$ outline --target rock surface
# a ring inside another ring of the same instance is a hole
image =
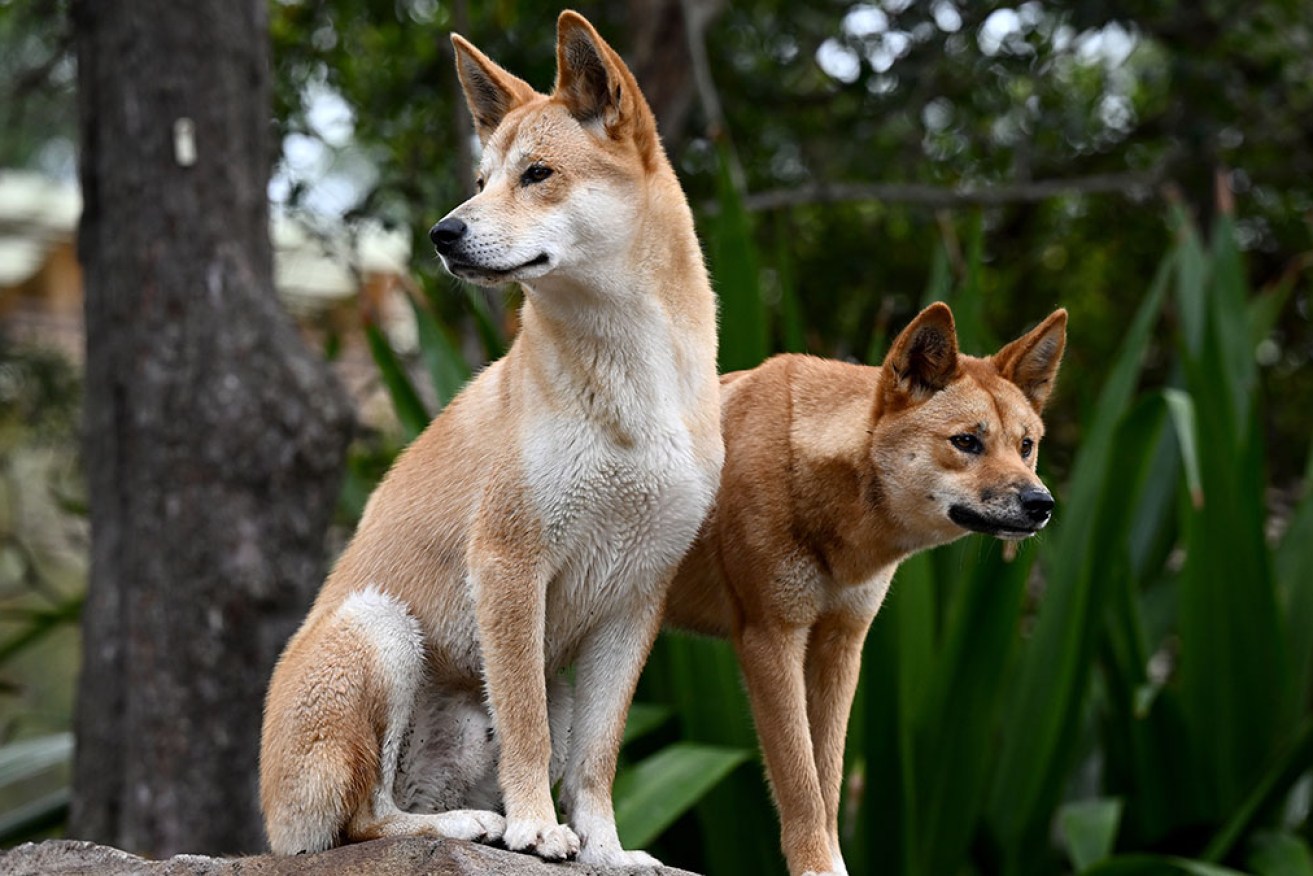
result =
[[[326,852],[289,857],[268,855],[237,858],[215,858],[196,855],[180,855],[164,861],[149,861],[113,848],[84,841],[56,840],[26,844],[0,854],[0,873],[4,876],[34,876],[52,874],[96,876],[317,876],[695,876],[687,871],[667,867],[630,869],[597,867],[576,863],[550,864],[531,856],[462,841],[394,838],[347,846]]]

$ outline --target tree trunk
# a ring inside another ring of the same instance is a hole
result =
[[[79,91],[84,209],[78,244],[85,271],[87,352],[85,461],[90,491],[92,561],[78,706],[71,834],[150,855],[247,852],[263,845],[257,798],[257,752],[263,693],[277,653],[306,608],[323,573],[325,531],[333,510],[349,428],[349,405],[321,359],[307,351],[274,297],[266,192],[270,159],[270,86],[266,4],[261,0],[80,0],[73,8]]]

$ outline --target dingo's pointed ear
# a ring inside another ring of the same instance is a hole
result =
[[[949,384],[958,373],[958,347],[952,312],[946,304],[938,301],[925,309],[898,335],[884,361],[881,380],[880,405],[896,408],[923,401]]]
[[[503,69],[458,34],[452,34],[451,38],[455,52],[457,72],[480,140],[485,144],[508,112],[532,98],[536,92],[527,83]]]
[[[557,78],[554,97],[562,102],[573,116],[582,124],[599,123],[610,139],[631,137],[645,164],[649,164],[659,148],[655,119],[640,91],[632,74],[621,58],[600,36],[590,23],[576,12],[566,10],[559,15],[557,37]]]
[[[1066,337],[1067,310],[1058,309],[1031,331],[1005,346],[990,358],[1001,375],[1018,386],[1036,411],[1041,412],[1053,388],[1065,349]]]

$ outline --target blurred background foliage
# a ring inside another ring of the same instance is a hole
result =
[[[1076,339],[1062,413],[1093,397],[1093,383],[1170,239],[1164,202],[1178,200],[1205,230],[1212,222],[1218,173],[1240,201],[1235,228],[1252,277],[1260,287],[1304,266],[1313,201],[1313,40],[1308,3],[954,3],[950,0],[810,3],[635,0],[582,8],[630,59],[658,114],[665,144],[695,205],[709,207],[716,197],[721,150],[729,149],[733,181],[751,215],[767,303],[797,318],[793,336],[776,320],[769,346],[861,358],[912,315],[935,249],[944,247],[950,272],[960,278],[974,222],[983,222],[981,252],[989,271],[981,315],[985,326],[1025,324],[1060,303],[1070,309]],[[426,228],[471,191],[469,129],[445,34],[457,29],[543,91],[555,75],[550,29],[557,7],[538,3],[274,3],[271,13],[285,149],[273,193],[291,205],[385,218],[415,230],[416,253],[427,253]],[[1296,412],[1313,403],[1309,301],[1301,286],[1264,347],[1264,379]],[[1303,461],[1299,419],[1276,412],[1270,455],[1281,481],[1297,476]],[[469,307],[430,269],[423,280],[444,286],[437,298],[443,320],[459,326]],[[1076,436],[1057,435],[1062,459]]]
[[[1040,465],[1061,500],[1053,529],[1012,556],[977,536],[906,563],[871,636],[850,739],[843,829],[850,870],[855,873],[1313,873],[1313,503],[1308,496],[1313,390],[1309,225],[1313,208],[1313,7],[1305,0],[1044,2],[631,0],[578,6],[630,61],[659,118],[664,141],[694,206],[721,300],[722,364],[743,367],[785,348],[878,363],[890,338],[925,301],[951,302],[966,351],[984,354],[1060,305],[1072,311],[1069,346]],[[488,297],[445,278],[427,245],[427,228],[472,191],[473,146],[446,35],[455,29],[542,91],[551,87],[555,6],[537,2],[277,0],[269,6],[280,142],[269,193],[280,209],[315,221],[375,219],[413,231],[420,352],[409,362],[372,325],[365,328],[401,425],[397,434],[366,436],[354,451],[341,509],[348,526],[392,455],[514,331],[515,289]],[[713,874],[781,872],[775,820],[756,760],[754,739],[732,655],[722,643],[669,635],[660,640],[642,684],[616,797],[623,835],[674,863]],[[72,173],[72,101],[64,3],[0,0],[0,164]],[[6,733],[29,706],[2,690]],[[56,615],[67,601],[22,609]]]

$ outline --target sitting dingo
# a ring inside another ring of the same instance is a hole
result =
[[[272,849],[287,854],[382,836],[409,835],[501,840],[511,849],[608,865],[656,864],[649,855],[620,849],[610,792],[627,706],[660,623],[665,591],[715,496],[723,456],[716,371],[715,304],[686,200],[658,140],[654,119],[629,70],[584,18],[567,11],[558,20],[556,90],[543,96],[454,35],[458,73],[483,146],[477,194],[434,226],[430,234],[449,272],[480,285],[520,282],[525,292],[520,333],[506,356],[482,372],[398,459],[369,502],[358,529],[276,668],[267,698],[261,755],[262,804]],[[558,823],[551,787],[558,774],[568,825]],[[559,673],[575,666],[573,693]]]
[[[1048,521],[1055,502],[1035,475],[1043,406],[1053,386],[1065,346],[1066,311],[1059,310],[1030,332],[985,360],[959,354],[951,312],[942,302],[925,309],[896,339],[882,367],[874,368],[796,355],[777,356],[754,370],[723,376],[722,403],[726,458],[717,504],[677,577],[666,608],[668,625],[734,639],[782,825],[782,845],[792,874],[846,874],[837,840],[845,728],[859,672],[862,643],[901,559],[974,531],[1016,540],[1037,533]]]

